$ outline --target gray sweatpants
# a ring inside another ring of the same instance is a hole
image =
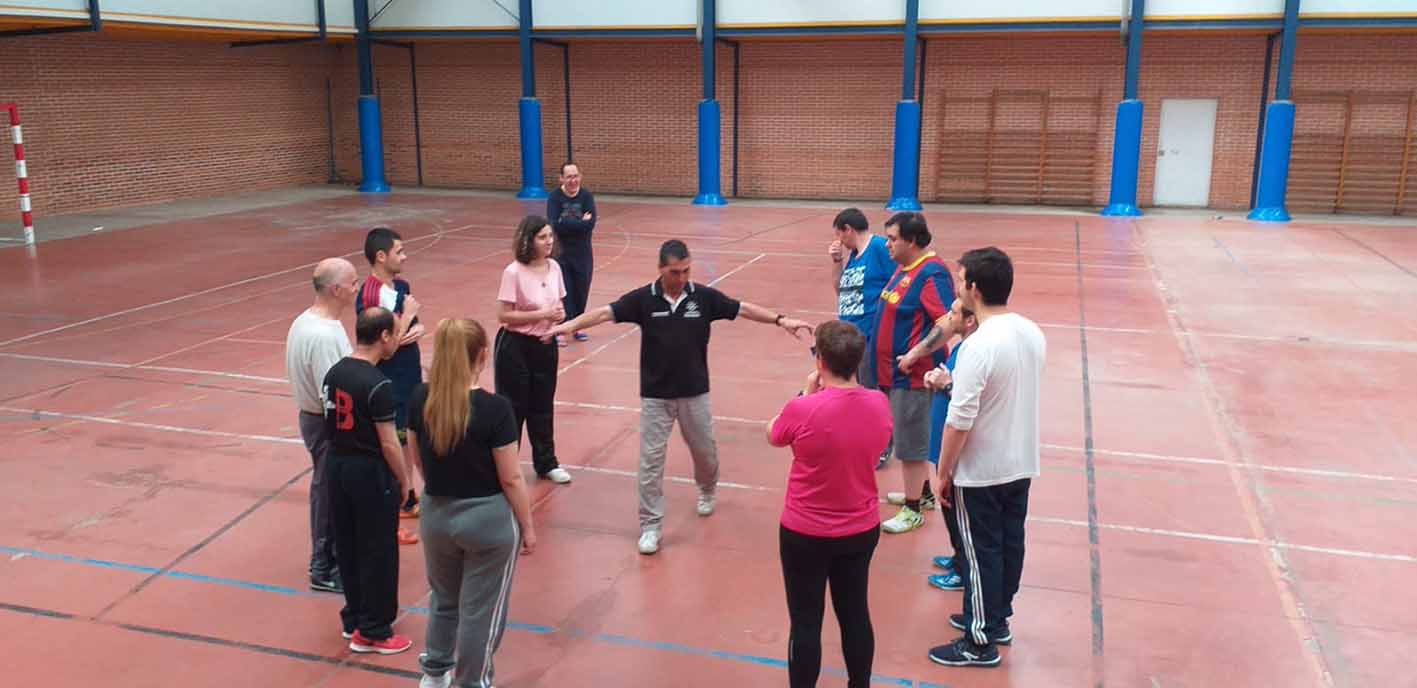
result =
[[[331,500],[325,474],[330,445],[325,429],[323,416],[300,412],[299,417],[299,427],[303,441],[312,459],[313,467],[309,494],[312,549],[309,572],[312,579],[324,580],[330,577],[337,568]]]
[[[708,394],[677,399],[642,398],[640,463],[639,468],[639,518],[642,531],[660,530],[663,519],[663,479],[668,439],[674,424],[678,420],[682,436],[689,448],[694,466],[694,479],[702,493],[712,494],[717,487],[719,468],[716,444],[713,435],[713,423]]]
[[[425,649],[419,660],[424,673],[440,677],[456,665],[452,685],[464,688],[490,688],[493,684],[493,655],[500,645],[506,623],[512,581],[521,540],[520,529],[504,495],[460,499],[423,495],[420,527],[428,579],[432,591]]]

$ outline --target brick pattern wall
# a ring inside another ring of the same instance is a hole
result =
[[[741,44],[740,195],[775,198],[883,199],[889,194],[894,130],[894,110],[900,94],[902,57],[899,40],[842,40],[834,41],[762,41]]]
[[[326,80],[333,86],[335,165],[342,180],[360,180],[355,49],[350,43],[232,49],[221,43],[141,41],[77,34],[7,40],[0,51],[0,100],[22,104],[37,216],[325,181],[329,166]],[[890,188],[894,109],[899,96],[901,47],[895,39],[755,40],[741,43],[741,105],[734,103],[732,47],[718,47],[718,97],[722,110],[721,188],[731,194],[733,109],[740,105],[739,194],[746,197],[884,199]],[[1094,143],[1091,185],[1077,192],[1094,206],[1107,202],[1115,109],[1121,94],[1124,49],[1115,36],[930,37],[926,53],[920,186],[922,200],[948,199],[940,173],[965,155],[959,132],[983,126],[982,106],[995,91],[1045,93],[1052,99],[1048,127]],[[593,190],[687,196],[697,191],[697,108],[701,93],[699,44],[684,40],[590,40],[570,44],[573,153]],[[417,49],[423,176],[427,185],[515,190],[521,183],[517,106],[521,93],[518,50],[515,41],[424,42]],[[1218,106],[1210,206],[1230,210],[1248,206],[1266,39],[1261,35],[1154,34],[1146,38],[1140,95],[1146,103],[1138,196],[1143,206],[1153,199],[1161,106],[1165,98],[1217,98]],[[1399,95],[1417,90],[1417,35],[1302,35],[1294,85],[1297,92],[1384,93],[1394,97],[1358,107],[1352,120],[1353,135],[1401,140],[1406,111]],[[396,185],[409,186],[417,179],[408,50],[376,45],[374,56],[382,110],[388,179]],[[546,185],[552,187],[567,152],[561,47],[536,46]],[[1331,137],[1342,128],[1342,106],[1300,100],[1299,132]],[[1042,115],[1034,94],[998,106],[995,127],[1004,134],[1038,127]],[[15,207],[14,186],[0,182],[0,208]]]
[[[325,94],[326,51],[317,45],[301,45],[232,49],[223,44],[188,42],[137,42],[83,34],[7,39],[0,43],[0,101],[20,104],[37,224],[44,216],[326,181],[329,175]],[[18,222],[16,191],[8,161],[0,183],[0,213],[11,213]],[[0,137],[4,161],[11,159],[8,131]]]

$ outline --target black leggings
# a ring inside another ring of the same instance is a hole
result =
[[[870,619],[867,593],[870,562],[880,537],[879,526],[853,536],[831,538],[813,537],[780,527],[780,552],[791,624],[789,643],[789,685],[793,688],[816,686],[821,666],[821,635],[825,606],[825,594],[829,581],[833,607],[841,629],[841,642],[848,675],[848,688],[866,688],[870,680],[874,651],[874,634]]]
[[[508,399],[512,405],[517,426],[518,446],[524,424],[532,447],[533,466],[538,475],[544,475],[559,466],[554,443],[554,404],[557,381],[558,359],[558,347],[554,342],[542,343],[539,338],[502,329],[496,335],[494,359],[496,393]]]

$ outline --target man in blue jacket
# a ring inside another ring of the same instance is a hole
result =
[[[552,224],[561,252],[558,258],[566,290],[564,301],[565,319],[569,322],[585,312],[593,271],[592,234],[598,217],[593,195],[581,186],[581,172],[576,164],[568,162],[561,166],[560,185],[549,194],[547,205],[547,217]],[[586,342],[589,336],[582,332],[575,332],[572,337],[577,341]],[[558,338],[558,344],[565,345],[564,340]]]

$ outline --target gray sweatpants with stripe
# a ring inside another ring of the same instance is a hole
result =
[[[642,397],[640,462],[639,467],[639,518],[642,531],[661,530],[664,512],[663,477],[669,436],[677,419],[681,433],[690,451],[694,467],[694,479],[701,493],[714,494],[718,482],[719,466],[708,393],[699,396],[675,399],[659,399]]]
[[[426,644],[420,663],[424,673],[440,677],[455,666],[452,685],[464,688],[490,688],[493,684],[493,655],[498,649],[505,629],[512,580],[521,543],[520,529],[504,495],[488,497],[458,499],[423,495],[420,529],[429,583],[432,590]]]

